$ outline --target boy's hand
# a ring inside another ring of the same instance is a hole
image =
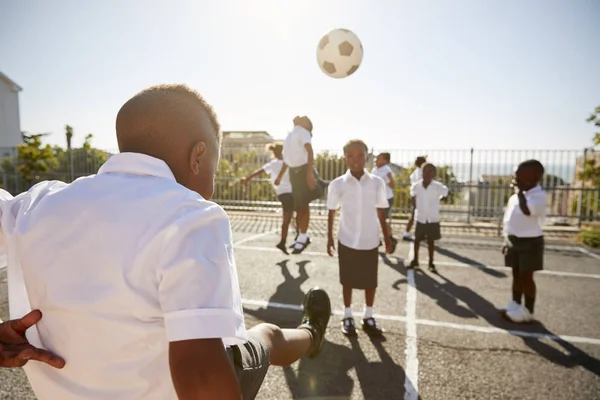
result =
[[[390,239],[387,235],[384,239],[385,246],[386,250],[386,254],[390,254],[392,253],[392,249],[393,247]]]
[[[335,248],[334,241],[333,237],[329,237],[328,240],[327,247],[327,251],[329,255],[329,256],[333,257],[334,255]]]
[[[29,343],[25,335],[26,330],[33,326],[41,319],[42,315],[39,310],[34,310],[29,313],[20,319],[6,321],[0,324],[0,367],[23,367],[29,360],[33,360],[45,363],[55,368],[62,369],[66,361],[46,350],[36,348]]]
[[[244,177],[245,178],[241,178],[239,181],[240,184],[246,184],[248,181],[248,179]]]
[[[409,221],[407,225],[406,231],[409,232],[411,231],[414,224],[414,217],[411,217],[409,220]]]
[[[281,182],[281,178],[279,177],[274,181],[274,185],[277,186],[279,186]]]
[[[314,175],[312,171],[309,171],[307,175],[307,185],[310,190],[314,190],[316,187],[316,183]]]

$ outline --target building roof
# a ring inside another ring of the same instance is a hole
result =
[[[1,72],[0,73],[0,80],[4,81],[13,91],[17,92],[22,91],[22,88],[17,84],[13,81],[7,76]]]

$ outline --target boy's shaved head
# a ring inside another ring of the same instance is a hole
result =
[[[132,152],[145,154],[165,161],[170,168],[179,183],[199,193],[205,198],[212,196],[214,175],[219,158],[221,134],[220,127],[213,109],[199,93],[182,84],[165,84],[150,87],[138,93],[124,104],[119,111],[116,120],[116,133],[120,152]]]

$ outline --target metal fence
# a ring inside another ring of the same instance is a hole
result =
[[[500,222],[508,199],[513,192],[510,186],[513,171],[519,163],[527,159],[534,158],[542,162],[546,170],[543,185],[548,194],[547,225],[577,226],[587,222],[600,221],[600,188],[578,178],[586,160],[594,160],[600,167],[600,153],[589,149],[583,150],[401,150],[372,149],[369,159],[368,169],[372,167],[374,155],[387,150],[391,155],[391,167],[395,174],[396,188],[392,215],[396,218],[407,218],[411,211],[409,175],[414,168],[414,159],[420,155],[426,155],[429,162],[436,164],[438,171],[437,179],[447,184],[451,191],[448,201],[441,206],[444,220],[470,223],[479,222]],[[264,211],[278,211],[280,206],[272,185],[266,177],[258,178],[247,184],[239,183],[241,178],[258,169],[270,160],[270,155],[261,149],[236,146],[224,146],[215,182],[214,201],[231,210]],[[56,179],[68,182],[79,177],[95,173],[106,157],[110,157],[111,152],[92,153],[78,149],[70,155],[65,154],[57,165],[45,172],[37,173],[33,180],[25,181],[17,168],[20,161],[14,156],[5,158],[2,170],[2,186],[14,194],[22,191],[41,180]],[[316,155],[316,167],[322,179],[327,182],[344,173],[346,169],[341,151],[319,151]],[[325,198],[315,201],[312,207],[318,212],[325,213]]]

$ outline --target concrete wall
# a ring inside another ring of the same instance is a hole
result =
[[[14,91],[7,83],[0,79],[0,148],[13,148],[22,143],[22,139],[20,125],[19,105],[18,92]]]

